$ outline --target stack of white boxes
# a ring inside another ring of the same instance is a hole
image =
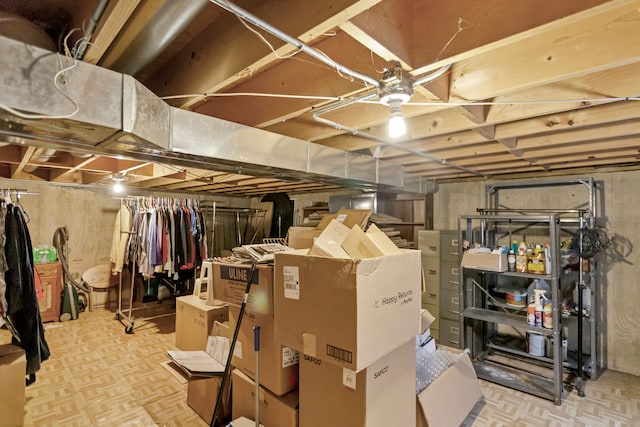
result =
[[[275,257],[275,283],[274,292],[275,340],[281,344],[300,351],[300,425],[307,427],[335,425],[354,426],[416,426],[415,365],[415,336],[420,333],[421,279],[420,252],[411,250],[400,250],[387,244],[376,230],[365,233],[357,226],[347,230],[335,224],[328,227],[311,250],[278,253]]]

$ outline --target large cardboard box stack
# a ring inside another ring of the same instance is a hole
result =
[[[309,250],[276,253],[275,258],[274,311],[275,315],[275,338],[281,344],[301,351],[300,374],[300,424],[304,426],[338,425],[363,426],[416,425],[415,373],[415,336],[420,333],[420,291],[421,281],[420,252],[392,248],[355,226],[350,229],[333,220]]]
[[[282,344],[303,352],[307,355],[356,371],[363,369],[420,333],[420,252],[406,249],[401,254],[366,259],[336,258],[306,255],[306,251],[279,252],[275,257],[275,339]]]
[[[294,390],[282,396],[277,396],[261,386],[259,389],[259,399],[260,423],[266,427],[298,427],[298,391]],[[237,369],[232,372],[232,418],[236,419],[241,417],[245,417],[251,419],[255,419],[255,382],[249,377]]]
[[[274,267],[270,265],[258,265],[253,277],[248,300],[240,327],[232,358],[232,365],[254,380],[255,373],[254,327],[259,326],[261,330],[260,369],[260,385],[276,396],[283,395],[298,388],[298,370],[299,356],[297,351],[279,344],[274,340],[273,289]],[[231,336],[237,325],[241,306],[250,272],[251,266],[221,261],[216,261],[213,265],[213,277],[214,295],[229,304],[229,329]]]
[[[175,335],[176,345],[179,349],[187,351],[205,349],[209,333],[215,321],[223,322],[228,320],[228,309],[227,305],[220,301],[216,301],[214,306],[206,305],[199,297],[192,295],[186,295],[176,299],[176,333]]]
[[[259,356],[260,370],[260,384],[276,395],[283,395],[298,388],[298,375],[299,353],[294,349],[278,344],[274,339],[274,318],[271,316],[245,311],[240,328],[232,359],[232,365],[249,375],[251,379],[255,379],[255,364],[256,356],[254,348],[254,327],[260,327],[260,352]],[[230,305],[229,327],[231,331],[235,330],[240,310],[238,306]]]
[[[402,345],[387,355],[379,359],[366,368],[357,373],[340,367],[334,364],[305,355],[300,366],[300,425],[305,427],[348,426],[386,427],[391,426],[415,426],[416,401],[415,396],[415,339]]]
[[[25,351],[21,348],[10,344],[0,345],[0,378],[2,381],[2,387],[0,387],[0,423],[4,426],[22,426],[24,418],[25,396],[25,384],[26,362]]]

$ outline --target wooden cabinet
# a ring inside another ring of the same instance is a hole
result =
[[[39,299],[39,303],[41,318],[43,322],[54,321],[58,321],[60,314],[61,295],[62,283],[62,271],[60,262],[55,263],[35,264],[35,271],[39,278],[43,292],[42,299]]]

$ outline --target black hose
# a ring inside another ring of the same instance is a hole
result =
[[[53,240],[53,244],[57,252],[57,256],[61,263],[65,279],[65,283],[70,283],[78,290],[88,294],[91,290],[87,283],[83,281],[77,282],[69,272],[68,262],[66,258],[66,246],[69,239],[69,233],[66,227],[59,227],[54,233]]]

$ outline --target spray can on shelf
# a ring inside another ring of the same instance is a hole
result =
[[[507,258],[508,264],[508,271],[516,272],[516,255],[515,253],[511,248],[508,252]]]
[[[527,324],[531,326],[535,326],[536,324],[535,309],[535,304],[529,304],[527,307]]]

